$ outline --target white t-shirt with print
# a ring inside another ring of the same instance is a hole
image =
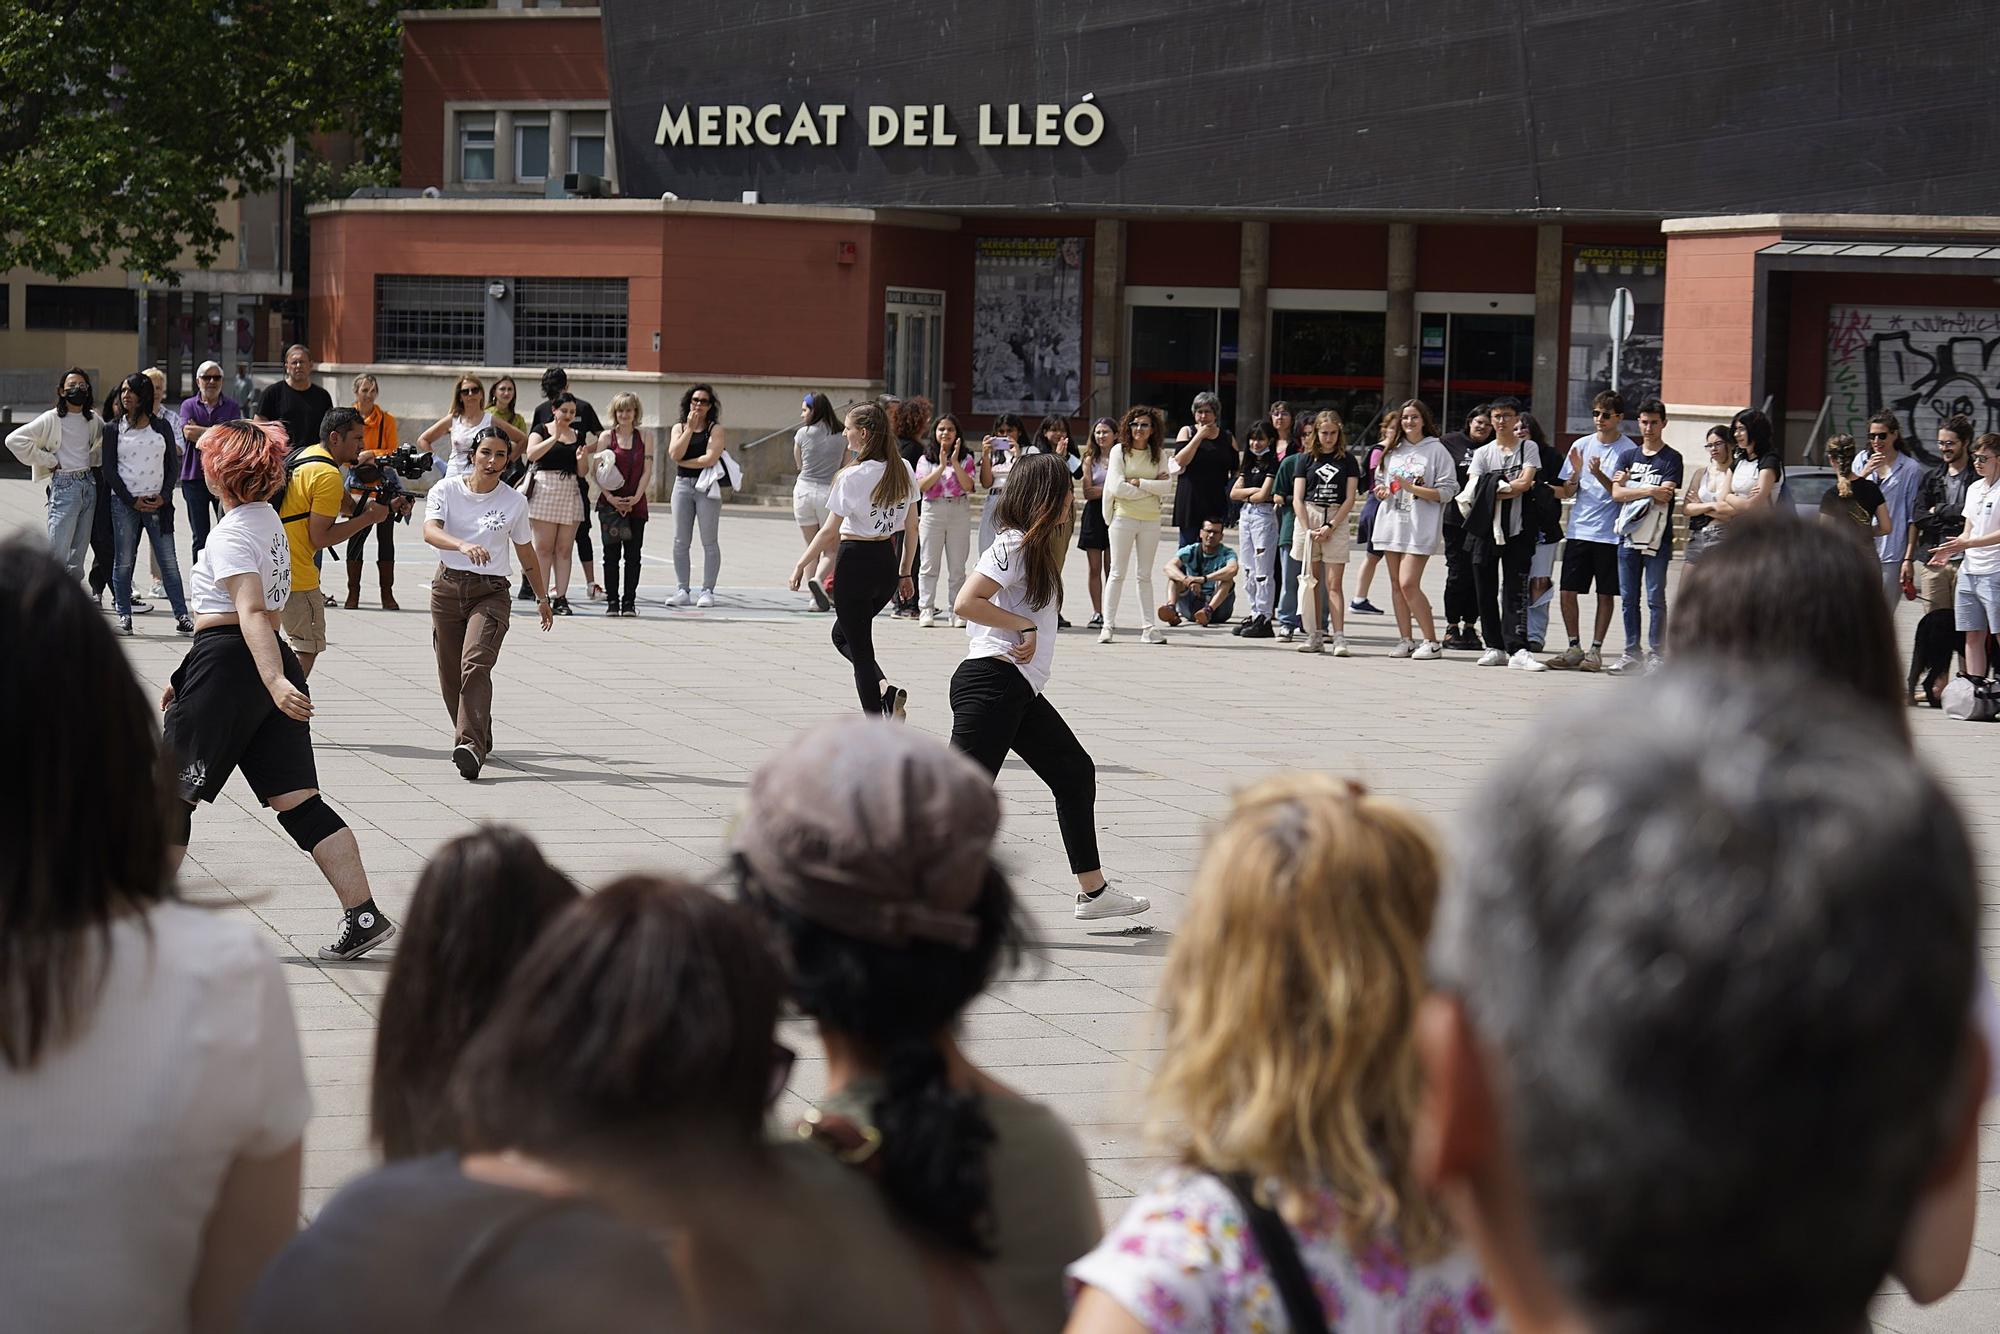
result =
[[[833,480],[826,504],[827,511],[841,516],[840,535],[849,537],[876,538],[889,536],[904,529],[907,512],[918,497],[915,469],[898,457],[896,464],[905,470],[909,478],[909,487],[902,502],[889,506],[878,505],[873,499],[873,492],[884,475],[885,463],[879,460],[860,463],[844,469]]]
[[[137,499],[162,493],[164,482],[166,442],[151,419],[142,427],[134,428],[121,417],[116,424],[118,435],[118,473],[128,492]]]
[[[2000,487],[1982,478],[1974,481],[1967,487],[1961,506],[1965,522],[1963,533],[1967,538],[1987,536],[2000,527]],[[1985,576],[2000,573],[2000,544],[1970,548],[1962,555],[1961,570],[1965,574]]]
[[[1038,609],[1027,604],[1027,563],[1022,549],[1024,535],[1016,529],[1000,529],[976,565],[976,571],[1000,587],[990,600],[997,607],[1035,622],[1035,654],[1027,664],[1017,664],[1036,694],[1042,693],[1051,677],[1058,615],[1056,598]],[[1019,645],[1025,635],[968,621],[968,659],[1003,657]]]
[[[289,995],[267,931],[211,910],[171,901],[111,924],[108,972],[82,1031],[23,1071],[0,1064],[0,1136],[10,1149],[0,1160],[0,1328],[44,1331],[185,1331],[203,1231],[231,1164],[239,1158],[270,1158],[298,1143],[311,1107]]]
[[[532,542],[528,499],[503,482],[497,483],[492,491],[481,494],[471,490],[465,476],[453,476],[434,485],[426,496],[426,519],[440,522],[448,536],[485,547],[490,559],[486,565],[476,565],[459,550],[438,550],[439,560],[445,567],[511,579],[512,546]]]
[[[268,611],[282,611],[291,593],[291,563],[289,546],[283,524],[275,508],[267,503],[243,503],[229,510],[211,530],[189,580],[188,602],[192,616],[234,613],[236,609],[223,580],[248,572],[259,577],[264,608]]]

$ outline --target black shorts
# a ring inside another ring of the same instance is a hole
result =
[[[1565,593],[1583,594],[1594,590],[1601,596],[1616,596],[1619,592],[1618,544],[1568,539],[1565,545],[1559,590]]]
[[[263,805],[276,795],[318,787],[309,723],[283,715],[273,702],[238,626],[221,626],[199,631],[185,660],[170,679],[175,696],[164,718],[164,741],[176,764],[178,793],[187,804],[213,800],[238,768]],[[286,678],[304,692],[307,680],[291,647],[278,640]]]

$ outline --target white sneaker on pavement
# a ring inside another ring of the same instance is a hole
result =
[[[1100,631],[1097,637],[1098,644],[1108,644],[1113,642],[1114,636],[1114,632],[1112,626],[1106,625]]]
[[[1092,920],[1141,914],[1149,910],[1152,905],[1146,897],[1127,893],[1107,884],[1094,895],[1078,894],[1073,914],[1077,920]]]
[[[1347,658],[1352,655],[1344,635],[1333,635],[1331,641],[1331,655],[1340,658]]]
[[[667,605],[681,607],[692,605],[693,600],[690,590],[683,586],[667,599]]]
[[[1504,651],[1498,648],[1488,648],[1481,655],[1475,664],[1480,667],[1501,667],[1507,664],[1508,658]]]
[[[1434,660],[1440,658],[1442,654],[1441,645],[1435,641],[1426,640],[1415,648],[1409,656],[1414,660]]]
[[[1168,642],[1163,630],[1157,627],[1149,627],[1141,633],[1140,640],[1143,644],[1163,645]]]
[[[1409,639],[1399,639],[1390,656],[1394,658],[1407,658],[1412,656],[1415,648],[1415,642]]]
[[[1549,670],[1548,666],[1526,649],[1518,650],[1505,664],[1511,669],[1533,672],[1541,672]]]
[[[715,598],[712,590],[705,589],[696,598],[695,605],[700,608],[712,608],[715,604]]]
[[[1608,674],[1621,675],[1628,673],[1638,674],[1643,669],[1643,659],[1637,657],[1630,653],[1625,653],[1615,661],[1605,666],[1604,669]]]

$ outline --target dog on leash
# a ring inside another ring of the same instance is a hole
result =
[[[1916,627],[1906,689],[1909,695],[1919,694],[1934,708],[1941,708],[1941,690],[1952,677],[1955,656],[1961,669],[1963,665],[1963,633],[1956,629],[1953,609],[1948,607],[1926,612]]]

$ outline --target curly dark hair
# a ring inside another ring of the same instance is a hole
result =
[[[685,391],[680,401],[680,422],[684,424],[688,420],[694,395],[698,392],[705,392],[711,400],[708,406],[707,424],[712,427],[721,423],[721,405],[719,397],[711,386],[704,384],[695,384]]]

